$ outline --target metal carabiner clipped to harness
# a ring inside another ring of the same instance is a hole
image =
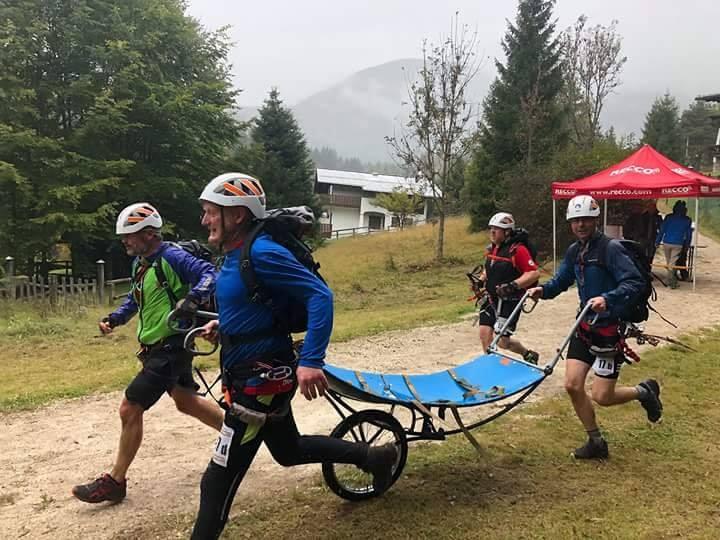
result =
[[[270,381],[279,381],[287,379],[293,376],[293,369],[289,366],[280,366],[274,367],[269,370],[264,372],[259,375],[260,378]]]

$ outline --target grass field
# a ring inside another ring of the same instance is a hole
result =
[[[335,327],[333,340],[339,341],[392,329],[408,328],[424,324],[453,321],[472,310],[465,273],[481,260],[486,240],[485,235],[472,235],[467,232],[468,221],[462,217],[448,220],[446,232],[446,261],[440,265],[432,262],[435,229],[431,226],[416,227],[400,232],[380,234],[331,242],[317,251],[317,258],[322,266],[322,272],[335,293]],[[107,337],[99,337],[97,321],[108,312],[108,308],[71,306],[56,314],[42,306],[4,303],[0,307],[0,346],[3,351],[3,375],[0,379],[0,412],[34,407],[59,398],[79,396],[122,388],[137,371],[135,328],[134,321]],[[207,357],[198,365],[210,367],[218,361],[215,357]]]
[[[720,527],[720,450],[717,443],[720,413],[716,381],[720,380],[720,332],[713,331],[689,340],[701,352],[689,354],[666,348],[645,354],[640,365],[626,368],[623,379],[632,383],[652,374],[662,380],[665,415],[663,424],[650,426],[637,402],[597,412],[610,444],[611,459],[603,462],[578,462],[569,457],[570,450],[583,442],[584,435],[565,395],[520,408],[477,432],[486,452],[480,457],[461,435],[440,443],[411,445],[407,468],[398,483],[382,498],[363,503],[350,503],[340,500],[322,485],[319,474],[315,482],[269,497],[244,496],[228,526],[226,538],[296,538],[299,530],[305,538],[376,538],[619,539],[717,538]],[[130,533],[136,537],[185,537],[195,515],[175,515],[153,525],[145,524]]]

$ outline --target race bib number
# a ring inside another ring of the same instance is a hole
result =
[[[614,375],[615,371],[615,360],[611,358],[596,357],[596,358],[593,364],[593,370],[597,375],[606,377]]]
[[[234,434],[234,430],[223,423],[213,454],[212,461],[218,465],[226,468],[227,466],[230,448]]]

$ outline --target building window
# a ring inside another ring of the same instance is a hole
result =
[[[385,215],[368,215],[368,225],[369,229],[374,230],[380,230],[384,229],[384,223]]]

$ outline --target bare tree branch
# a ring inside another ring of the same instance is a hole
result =
[[[618,21],[613,20],[609,26],[597,25],[593,27],[587,27],[587,16],[581,15],[573,26],[566,29],[561,38],[563,55],[563,68],[565,83],[564,99],[569,110],[571,123],[577,144],[586,147],[591,147],[600,131],[600,117],[607,97],[621,84],[620,75],[627,58],[621,55],[622,39],[617,32]]]
[[[477,113],[467,99],[468,86],[479,70],[476,51],[477,41],[477,32],[471,32],[466,25],[460,25],[457,12],[451,25],[450,35],[441,40],[441,45],[429,45],[427,41],[423,42],[423,65],[416,80],[408,85],[409,118],[398,134],[385,138],[397,157],[405,166],[414,168],[419,178],[431,189],[434,196],[433,205],[439,220],[438,236],[435,255],[436,259],[442,259],[444,247],[444,225],[448,202],[448,183],[453,170],[470,150],[471,137],[467,130],[468,124]]]

